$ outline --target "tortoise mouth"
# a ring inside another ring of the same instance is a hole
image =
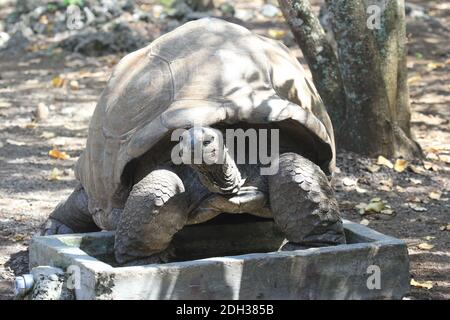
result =
[[[208,170],[208,167],[216,165],[219,166],[224,164],[224,155],[225,149],[221,150],[215,148],[211,150],[204,150],[200,152],[196,153],[194,151],[190,151],[188,155],[188,159],[185,157],[183,157],[183,163],[189,165],[196,166],[204,170]]]
[[[197,173],[203,185],[210,191],[214,193],[225,194],[232,194],[238,192],[244,182],[241,176],[241,174],[234,161],[227,152],[224,152],[223,163],[205,164],[206,163],[196,164],[189,164]]]

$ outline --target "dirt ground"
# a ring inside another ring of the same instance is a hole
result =
[[[51,47],[56,39],[44,38],[38,42],[5,54],[0,52],[0,281],[12,279],[16,275],[27,272],[27,247],[30,240],[56,204],[70,193],[76,184],[73,167],[84,146],[90,116],[113,67],[122,56],[117,54],[98,57],[88,57]],[[449,51],[450,5],[447,1],[411,1],[427,9],[429,19],[408,18],[409,58],[408,62],[412,115],[412,129],[428,159],[409,162],[409,167],[401,173],[382,165],[376,167],[377,160],[343,152],[338,152],[338,165],[340,170],[334,183],[344,217],[365,224],[378,231],[407,241],[411,262],[411,276],[417,283],[412,288],[410,299],[450,299],[450,217],[449,213],[450,153],[450,55]],[[258,17],[258,21],[249,21],[243,24],[261,34],[277,35],[273,30],[286,29],[281,17],[271,18]],[[385,201],[385,212],[361,215],[356,206],[368,202]],[[48,153],[53,148],[67,153],[71,158],[64,160],[52,159]],[[161,26],[150,23],[145,29],[153,38],[163,32]],[[259,2],[237,1],[236,7],[255,9]],[[301,53],[293,42],[286,41],[303,62]],[[7,6],[0,9],[0,19],[12,9]],[[47,105],[49,113],[41,111],[37,112],[39,104]],[[433,285],[429,289],[420,286]],[[316,6],[321,1],[312,1]],[[1,299],[11,298],[5,295]]]

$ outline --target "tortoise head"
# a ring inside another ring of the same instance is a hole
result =
[[[180,153],[183,163],[188,165],[197,172],[201,181],[207,189],[214,193],[228,194],[237,192],[243,184],[245,180],[241,178],[241,175],[234,161],[228,152],[224,144],[222,134],[219,130],[207,127],[193,127],[183,133],[180,137],[179,147]]]
[[[184,164],[202,165],[223,164],[223,160],[224,146],[222,134],[219,130],[207,127],[193,127],[183,133],[180,137],[180,155]]]

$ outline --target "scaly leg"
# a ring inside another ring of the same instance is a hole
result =
[[[140,181],[134,185],[121,216],[116,232],[115,243],[115,255],[118,263],[135,265],[162,262],[168,259],[168,248],[174,234],[184,227],[187,222],[188,214],[187,209],[188,205],[183,183],[179,177],[171,170],[159,169],[153,171]]]
[[[66,200],[60,202],[51,214],[47,220],[41,227],[41,234],[44,235],[60,234],[77,233],[98,231],[99,229],[94,222],[88,208],[88,197],[80,183]]]
[[[319,167],[307,159],[295,153],[283,153],[279,159],[279,173],[269,177],[269,186],[270,202],[275,221],[290,242],[287,247],[295,248],[316,247],[342,244],[346,243],[341,219],[337,202],[332,189],[326,176]]]

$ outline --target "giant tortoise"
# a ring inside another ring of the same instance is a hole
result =
[[[138,264],[162,261],[167,258],[172,237],[186,225],[204,222],[222,213],[238,214],[244,213],[273,219],[288,241],[287,246],[298,248],[345,244],[345,238],[336,200],[329,181],[335,165],[335,146],[332,126],[324,104],[296,58],[281,43],[255,34],[243,27],[219,19],[205,18],[187,23],[155,40],[149,45],[124,57],[116,67],[100,98],[90,123],[86,147],[77,163],[75,173],[79,184],[70,196],[56,207],[42,228],[43,235],[101,230],[115,230],[115,257],[119,264]],[[261,163],[237,163],[221,137],[227,129],[279,130],[278,170],[272,174],[261,174]],[[174,149],[184,159],[199,147],[205,161],[174,163],[173,158]],[[173,132],[184,129],[177,140],[173,139]],[[205,162],[209,156],[217,160]]]

